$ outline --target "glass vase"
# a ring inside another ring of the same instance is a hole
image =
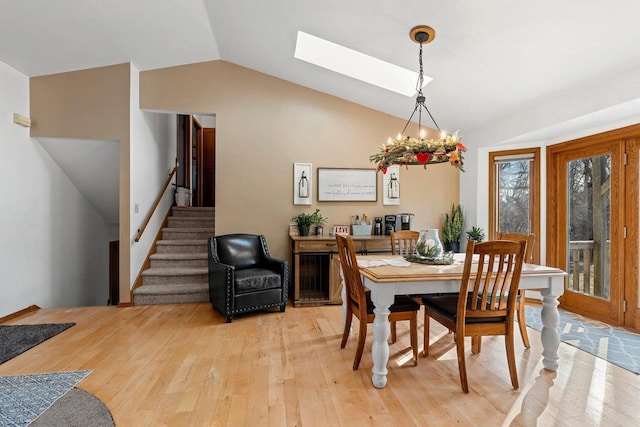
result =
[[[429,258],[431,259],[441,257],[443,253],[443,247],[439,237],[439,229],[424,229],[420,231],[420,235],[417,243],[416,244],[416,251],[419,256],[425,258]]]

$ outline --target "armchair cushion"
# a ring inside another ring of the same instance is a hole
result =
[[[263,268],[248,268],[243,270],[236,270],[235,275],[235,289],[236,293],[252,292],[258,290],[278,288],[281,286],[281,279],[280,275],[271,270]]]

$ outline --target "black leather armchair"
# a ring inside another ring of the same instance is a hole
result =
[[[288,298],[288,262],[273,258],[269,254],[265,237],[261,235],[245,234],[228,234],[209,238],[208,253],[209,285],[209,293],[212,306],[226,317],[226,322],[231,323],[234,315],[244,313],[261,310],[271,307],[279,306],[281,313],[285,311]]]

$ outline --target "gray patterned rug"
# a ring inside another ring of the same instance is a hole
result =
[[[640,335],[628,331],[623,328],[616,327],[559,309],[560,317],[560,323],[559,328],[561,341],[587,352],[616,365],[640,375]],[[542,327],[540,316],[541,306],[526,306],[526,325],[540,331]]]
[[[26,426],[48,409],[59,399],[68,392],[91,372],[90,370],[63,372],[40,374],[5,376],[0,376],[0,426]]]

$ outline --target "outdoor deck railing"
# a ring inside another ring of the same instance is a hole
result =
[[[604,298],[609,298],[609,252],[610,242],[606,241],[603,254],[592,239],[588,241],[569,241],[569,268],[568,289],[573,291]]]

